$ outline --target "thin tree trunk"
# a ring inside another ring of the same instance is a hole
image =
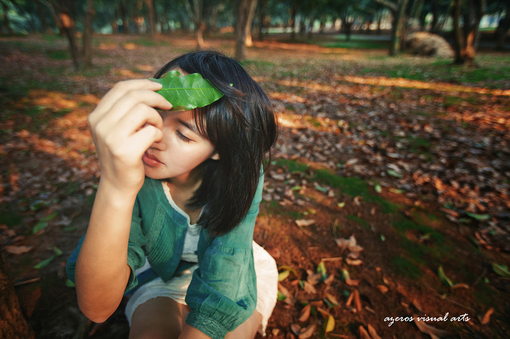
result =
[[[256,6],[257,4],[257,0],[249,0],[248,9],[248,15],[246,19],[246,23],[244,24],[245,34],[246,39],[245,40],[245,44],[248,48],[249,47],[253,46],[252,31],[252,26],[254,18]]]
[[[505,40],[507,36],[507,34],[510,28],[510,1],[507,1],[506,4],[507,5],[505,17],[499,21],[498,26],[495,33],[496,37],[496,44],[495,48],[498,49],[502,49],[504,48]]]
[[[292,2],[291,13],[291,41],[295,41],[295,25],[297,13],[297,3],[295,0]]]
[[[437,29],[439,16],[437,0],[432,0],[431,5],[432,3],[432,10],[431,8],[432,18],[430,30],[431,33],[437,33]]]
[[[38,10],[39,17],[41,24],[41,32],[45,33],[46,32],[48,31],[48,26],[45,19],[45,15],[44,8],[40,2],[41,1],[36,1],[37,6]]]
[[[94,6],[94,0],[87,0],[87,4],[84,23],[83,46],[82,45],[83,57],[83,63],[85,68],[88,68],[92,67],[92,47],[93,25],[93,21],[95,13]]]
[[[125,2],[127,0],[123,0],[119,1],[119,11],[122,23],[122,33],[125,34],[129,34],[130,32],[128,17],[127,6]]]
[[[264,34],[263,29],[264,31],[266,20],[266,12],[267,0],[261,0],[259,3],[259,21],[258,40],[263,42],[264,38]]]
[[[464,55],[463,51],[464,41],[462,31],[460,26],[461,6],[461,0],[453,0],[453,24],[455,41],[454,50],[455,54],[454,63],[457,64],[464,64]]]
[[[250,14],[250,10],[252,6],[252,2],[255,1],[256,5],[256,0],[240,0],[238,3],[237,11],[237,15],[235,21],[236,50],[235,55],[236,59],[240,61],[244,60],[246,57],[246,33],[247,31],[246,26],[252,24],[248,21]]]
[[[3,256],[3,250],[0,244],[0,338],[17,338],[30,339],[34,338],[34,334],[27,322],[21,310],[18,298],[15,292],[13,283],[7,273],[7,270]]]
[[[153,0],[145,0],[146,5],[147,5],[149,20],[149,34],[154,37],[156,33],[155,16],[154,8],[154,4]]]
[[[400,52],[401,48],[401,42],[402,34],[405,18],[405,11],[409,0],[399,0],[398,7],[397,11],[394,11],[393,14],[392,37],[389,52],[389,56],[395,56]]]

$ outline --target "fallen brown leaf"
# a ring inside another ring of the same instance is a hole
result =
[[[373,328],[371,324],[368,324],[368,331],[372,339],[381,339],[381,338],[377,333],[374,327]]]
[[[362,309],[361,301],[360,297],[359,292],[356,288],[353,293],[354,293],[354,302],[357,310],[359,313]]]
[[[26,253],[32,250],[34,248],[31,246],[5,246],[5,251],[9,253],[18,255]]]
[[[372,339],[368,333],[363,326],[360,325],[359,328],[360,335],[360,339]]]
[[[447,331],[439,329],[429,325],[422,321],[418,320],[419,316],[415,315],[413,315],[414,319],[414,322],[420,331],[427,334],[432,335],[439,337],[445,336],[449,333]]]
[[[485,314],[481,320],[481,324],[484,325],[488,324],[490,322],[490,318],[493,312],[494,312],[494,308],[491,307]]]
[[[299,335],[299,334],[301,330],[301,326],[298,324],[291,324],[290,327],[291,330],[294,334]]]
[[[305,328],[302,328],[298,336],[298,338],[302,339],[306,339],[311,337],[314,334],[316,326],[317,325],[313,324]]]
[[[315,220],[313,219],[297,219],[299,220],[295,220],[296,225],[300,227],[304,227],[309,226],[315,223]]]
[[[311,306],[312,305],[308,304],[301,310],[300,316],[298,320],[301,322],[306,322],[309,318],[310,316]]]
[[[384,294],[388,292],[388,290],[389,290],[387,286],[383,285],[377,285],[376,287],[380,292]]]

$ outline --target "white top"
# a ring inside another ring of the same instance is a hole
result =
[[[187,222],[187,231],[184,242],[183,251],[181,258],[183,261],[198,263],[197,251],[198,245],[199,236],[201,231],[202,226],[195,224],[190,224],[190,218],[188,214],[184,212],[181,208],[176,205],[171,196],[169,188],[166,182],[162,181],[163,188],[166,196],[170,204],[175,210],[186,218]]]

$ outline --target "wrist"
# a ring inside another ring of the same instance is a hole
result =
[[[96,200],[101,196],[110,204],[119,206],[131,206],[134,202],[140,188],[128,187],[120,187],[120,188],[111,181],[103,177],[101,177],[96,195]]]

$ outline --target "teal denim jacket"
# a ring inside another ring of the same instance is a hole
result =
[[[252,244],[254,227],[262,195],[263,174],[260,178],[257,190],[248,213],[241,223],[228,233],[217,237],[210,236],[206,229],[202,229],[198,244],[198,258],[199,268],[195,270],[185,299],[190,309],[186,322],[214,339],[224,338],[227,333],[235,329],[253,314],[257,301],[256,275],[254,265]],[[126,289],[126,293],[139,285],[134,271],[144,265],[146,258],[157,275],[166,282],[186,268],[180,260],[187,227],[187,219],[169,204],[160,180],[146,178],[143,186],[137,196],[133,211],[129,241],[127,262],[132,271]],[[74,282],[75,265],[81,245],[81,241],[67,262],[67,275]]]

